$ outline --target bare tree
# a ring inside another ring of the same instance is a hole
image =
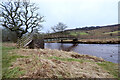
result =
[[[55,25],[54,27],[52,27],[50,28],[54,31],[52,32],[57,32]]]
[[[55,32],[62,32],[68,27],[66,25],[60,22],[55,26],[50,28]]]
[[[1,17],[0,21],[2,26],[16,33],[17,37],[20,38],[22,37],[22,35],[28,32],[31,32],[32,33],[34,29],[39,27],[40,28],[42,27],[40,23],[43,22],[44,22],[43,17],[44,16],[39,16],[39,15],[36,11],[39,9],[34,3],[32,4],[28,2],[21,2],[17,1],[19,2],[15,2],[9,1],[11,2],[2,2],[0,5],[0,10],[1,12],[0,19]]]
[[[47,29],[46,34],[50,34],[50,30],[48,30]]]

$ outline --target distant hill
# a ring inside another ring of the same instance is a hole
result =
[[[92,30],[101,28],[105,28],[108,27],[106,28],[111,27],[116,27],[120,26],[120,24],[116,24],[114,25],[101,26],[95,26],[89,27],[85,27],[73,29],[64,30],[67,31],[79,30]]]
[[[117,24],[113,25],[101,26],[97,26],[93,27],[95,26],[91,27],[86,27],[73,29],[65,30],[64,32],[68,34],[69,35],[75,36],[81,39],[118,39],[116,38],[120,37],[120,35],[118,33],[120,32],[119,29],[120,24]]]

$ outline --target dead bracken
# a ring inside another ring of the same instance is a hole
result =
[[[17,58],[17,60],[11,64],[13,65],[9,68],[12,69],[16,67],[19,67],[20,69],[18,70],[24,70],[25,72],[24,74],[19,76],[21,78],[73,78],[77,77],[82,78],[113,78],[113,76],[107,72],[108,71],[102,69],[101,67],[96,64],[96,62],[104,62],[104,60],[100,58],[94,56],[84,55],[79,54],[74,52],[68,52],[59,50],[43,49],[17,49],[19,50],[15,50],[12,52],[19,54],[17,55],[26,56],[22,58]]]
[[[96,62],[104,62],[105,60],[104,59],[93,56],[87,55],[80,55],[76,54],[74,55],[70,55],[74,58],[80,59],[79,58],[83,59],[94,60]]]

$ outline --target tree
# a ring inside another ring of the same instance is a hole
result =
[[[55,32],[62,32],[68,27],[66,25],[60,22],[55,26],[50,28]]]
[[[50,30],[48,30],[47,29],[46,34],[50,34]]]
[[[15,33],[16,32],[13,32],[6,28],[3,28],[2,31],[3,35],[2,33],[2,40],[3,42],[6,41],[16,42],[17,37]]]
[[[28,2],[21,2],[19,1],[15,2],[9,1],[11,2],[2,2],[0,5],[0,10],[1,12],[0,19],[1,17],[0,21],[1,25],[6,28],[16,33],[17,37],[20,38],[22,37],[22,35],[27,33],[28,32],[32,33],[34,29],[39,27],[40,28],[41,28],[41,24],[39,23],[44,22],[43,17],[44,16],[39,16],[39,15],[36,11],[40,8],[36,7],[36,5],[34,3],[32,4]]]

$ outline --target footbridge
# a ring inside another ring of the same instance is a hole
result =
[[[26,36],[21,37],[23,38],[18,39],[17,46],[17,47],[21,48],[19,47],[24,48],[26,47],[31,48],[44,48],[44,43],[57,42],[61,42],[61,43],[65,40],[73,40],[73,42],[77,41],[78,40],[75,36],[60,34],[54,34],[40,35],[34,34],[30,34]]]

